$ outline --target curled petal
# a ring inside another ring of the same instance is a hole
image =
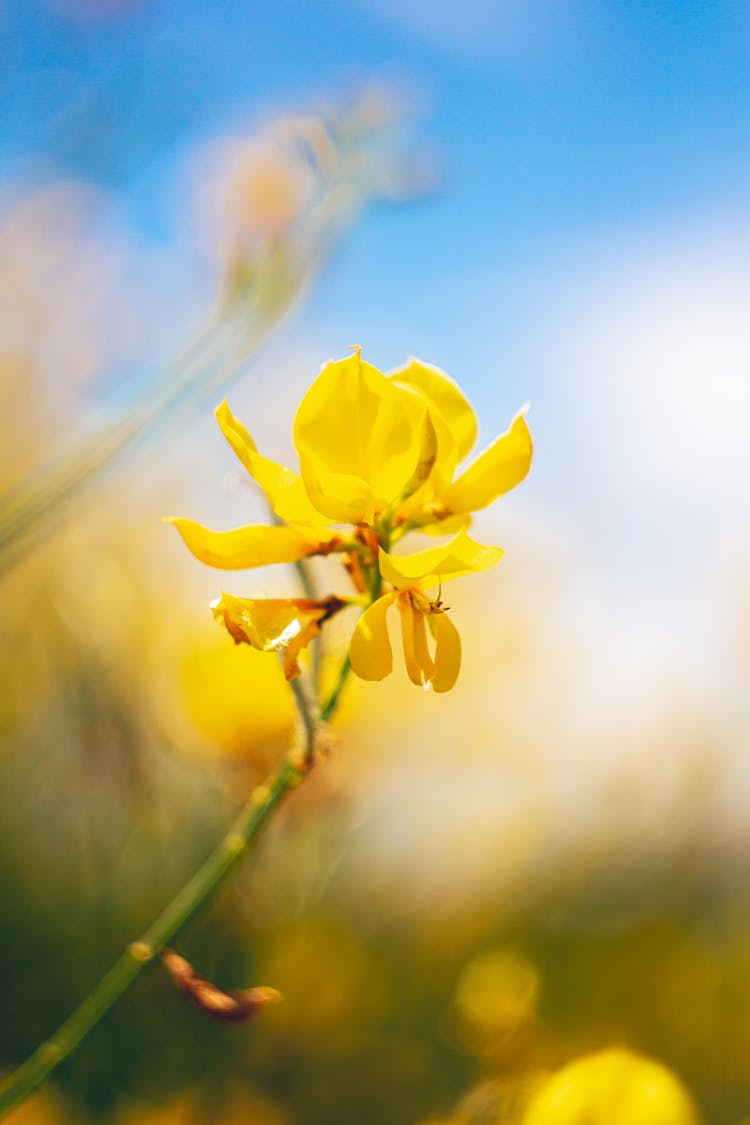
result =
[[[387,613],[394,600],[394,595],[384,595],[367,608],[357,622],[350,643],[350,656],[351,666],[354,673],[364,680],[377,681],[381,680],[391,673],[393,663],[391,646],[387,626]]]
[[[417,586],[429,588],[465,574],[489,569],[499,561],[503,553],[502,548],[485,546],[473,541],[463,529],[447,544],[406,556],[395,556],[380,550],[379,557],[380,572],[384,580],[399,590]]]
[[[339,538],[331,532],[294,527],[253,525],[226,531],[211,531],[195,521],[184,518],[169,518],[166,522],[173,522],[191,553],[207,565],[226,570],[245,569],[277,563],[290,563],[313,554],[326,554],[335,549]]]
[[[440,369],[411,357],[405,366],[389,372],[389,378],[416,391],[424,397],[433,412],[437,412],[446,422],[457,451],[457,461],[461,461],[469,454],[475,443],[477,435],[477,422],[473,409],[457,385]]]
[[[323,526],[329,521],[317,510],[308,497],[301,477],[291,470],[259,454],[251,435],[233,414],[225,400],[216,410],[216,417],[223,434],[231,447],[249,474],[260,486],[267,496],[276,515],[287,522],[309,526]]]
[[[432,683],[433,690],[438,693],[446,692],[453,687],[459,674],[461,659],[461,641],[457,630],[446,612],[428,615],[428,623],[435,640],[435,673]]]
[[[524,479],[530,468],[533,450],[532,438],[524,416],[525,411],[520,411],[507,431],[501,435],[471,463],[447,489],[443,498],[446,510],[452,513],[476,511],[489,505],[500,496],[509,491]]]
[[[283,653],[284,669],[287,680],[295,678],[300,672],[298,654],[319,634],[322,623],[347,604],[334,596],[321,600],[300,598],[292,599],[245,599],[223,594],[210,605],[216,620],[225,626],[236,643],[247,643],[262,652],[277,651]]]

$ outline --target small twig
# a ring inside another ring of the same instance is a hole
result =
[[[308,768],[299,766],[299,754],[292,751],[268,782],[255,790],[232,826],[216,849],[143,935],[127,947],[113,967],[49,1039],[43,1043],[0,1087],[0,1119],[29,1097],[59,1064],[69,1056],[146,967],[157,956],[216,889],[250,844],[256,840],[268,819],[290,790],[300,784],[308,773]],[[294,692],[305,735],[303,753],[305,761],[313,761],[315,745],[316,724],[304,692],[300,688]]]

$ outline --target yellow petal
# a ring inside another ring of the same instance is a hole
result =
[[[425,417],[424,451],[414,478],[405,486],[403,494],[404,498],[398,505],[395,515],[397,522],[407,521],[419,526],[427,518],[431,507],[441,509],[443,494],[451,482],[459,459],[456,446],[445,419],[439,413],[429,410]]]
[[[422,665],[419,658],[423,653],[419,652],[415,635],[415,622],[420,621],[424,630],[424,617],[414,609],[411,600],[408,596],[400,596],[397,603],[400,617],[404,658],[407,673],[411,682],[418,686],[423,686],[425,682]]]
[[[294,438],[307,491],[315,506],[331,519],[340,522],[372,522],[375,515],[402,498],[406,484],[411,481],[423,456],[425,404],[421,396],[390,381],[374,367],[363,362],[358,351],[351,356],[326,365],[305,396],[297,412],[294,425]]]
[[[244,569],[277,563],[289,563],[315,553],[327,553],[336,542],[335,534],[284,526],[268,526],[258,525],[242,527],[227,531],[212,531],[192,520],[184,518],[172,518],[167,520],[176,526],[186,545],[195,557],[209,566],[227,570]]]
[[[380,550],[379,555],[380,573],[384,580],[398,589],[407,589],[415,586],[429,588],[465,574],[489,569],[499,561],[503,554],[502,548],[484,546],[472,540],[465,531],[461,531],[449,543],[407,556],[395,556]]]
[[[275,513],[286,522],[312,526],[324,526],[328,521],[314,506],[307,495],[301,477],[291,470],[259,454],[251,435],[233,414],[225,400],[216,410],[216,417],[223,434],[233,450],[249,474],[262,488],[269,500]]]
[[[360,617],[355,627],[350,644],[350,658],[352,670],[363,680],[380,681],[392,671],[392,651],[387,628],[387,612],[394,600],[393,595],[384,595],[375,601]]]
[[[303,459],[301,455],[302,469],[306,490],[314,506],[331,521],[355,524],[362,523],[373,524],[375,508],[371,487],[362,479],[351,475],[329,472],[321,462],[315,463],[312,458]]]
[[[432,633],[435,638],[435,673],[432,683],[433,690],[438,693],[446,692],[454,686],[459,673],[461,661],[461,643],[459,635],[447,613],[430,614],[427,619]]]
[[[577,1058],[555,1072],[535,1091],[522,1119],[524,1125],[611,1125],[614,1121],[619,1125],[698,1125],[698,1115],[690,1094],[676,1075],[660,1062],[634,1053],[625,1048],[610,1048]]]
[[[462,529],[468,529],[472,521],[471,513],[461,513],[457,515],[452,515],[436,521],[433,516],[431,520],[429,514],[425,513],[424,518],[425,522],[418,524],[419,531],[429,536],[439,536],[454,535]]]
[[[432,683],[436,670],[435,664],[430,654],[427,641],[426,616],[415,609],[412,619],[414,646],[414,655],[421,672],[422,684],[426,686]]]
[[[411,357],[407,364],[390,372],[389,378],[399,383],[410,387],[422,395],[433,410],[437,411],[447,423],[457,450],[457,461],[463,460],[474,446],[477,434],[477,422],[473,409],[458,386],[440,369]]]
[[[427,482],[433,470],[437,458],[438,446],[438,439],[436,429],[429,412],[424,412],[420,426],[419,459],[411,478],[407,481],[403,487],[401,495],[405,500],[415,495]]]
[[[528,473],[531,463],[533,448],[531,436],[522,410],[515,418],[508,431],[501,435],[468,466],[446,491],[443,498],[446,509],[452,513],[476,511],[487,506],[521,482]]]
[[[321,623],[343,607],[344,603],[334,597],[319,601],[311,599],[245,599],[223,594],[211,606],[216,620],[225,626],[236,643],[247,643],[262,652],[276,651],[283,652],[286,679],[290,680],[299,674],[298,655],[320,631]]]

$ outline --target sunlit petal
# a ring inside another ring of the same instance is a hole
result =
[[[425,522],[418,524],[419,531],[432,537],[440,536],[455,535],[460,531],[471,526],[472,518],[470,513],[461,513],[456,515],[452,515],[438,521],[430,520],[429,516],[425,516]]]
[[[522,411],[515,417],[507,432],[501,435],[468,466],[446,491],[443,497],[446,509],[452,513],[475,511],[485,507],[520,483],[528,473],[532,461],[533,445],[531,435]]]
[[[364,362],[358,350],[352,356],[326,365],[303,399],[295,418],[294,438],[307,491],[315,506],[329,518],[342,522],[372,522],[374,515],[399,500],[424,459],[426,405],[421,396],[390,381],[374,367]]]
[[[447,424],[457,450],[457,461],[461,461],[469,454],[475,443],[477,434],[477,422],[473,409],[457,385],[439,368],[410,357],[407,365],[390,371],[388,377],[400,384],[408,386],[424,396],[430,406],[440,414]]]
[[[397,604],[400,617],[404,659],[408,676],[412,683],[418,686],[423,686],[424,682],[422,668],[419,662],[416,649],[414,625],[415,617],[422,617],[415,610],[409,597],[403,596],[398,598]]]
[[[260,486],[267,496],[276,515],[287,522],[311,526],[322,526],[329,522],[310,501],[301,478],[297,473],[259,454],[251,435],[233,414],[225,400],[216,410],[216,417],[223,434],[233,450],[249,474]]]
[[[438,693],[446,692],[454,686],[459,673],[461,661],[461,643],[459,635],[447,613],[430,614],[427,619],[435,641],[435,673],[432,683],[433,690]]]
[[[245,569],[277,563],[290,563],[313,554],[328,552],[336,540],[335,534],[284,526],[251,525],[227,531],[213,531],[192,520],[184,518],[172,518],[166,521],[175,525],[187,547],[195,557],[209,566],[230,570]]]
[[[412,616],[414,655],[416,663],[420,669],[422,684],[426,686],[432,683],[436,670],[435,664],[430,654],[427,641],[426,618],[432,615],[426,615],[415,610]]]
[[[405,589],[414,586],[429,588],[465,574],[489,569],[499,561],[503,554],[502,548],[482,545],[472,540],[464,531],[460,531],[450,543],[405,556],[396,556],[380,550],[379,559],[380,572],[384,580],[396,588]]]
[[[392,652],[387,625],[387,613],[394,600],[393,595],[385,595],[375,601],[360,617],[355,627],[350,644],[350,657],[352,669],[363,680],[380,681],[392,671]]]

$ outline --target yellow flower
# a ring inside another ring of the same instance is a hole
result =
[[[507,430],[456,476],[457,466],[468,456],[476,439],[477,425],[473,410],[457,386],[441,370],[414,360],[387,376],[363,361],[358,348],[352,356],[326,364],[300,404],[294,423],[294,438],[300,461],[300,474],[261,455],[249,433],[224,403],[215,412],[222,432],[248,473],[262,487],[276,516],[286,526],[252,526],[216,533],[189,519],[173,519],[187,546],[203,563],[225,569],[242,569],[350,549],[352,542],[330,525],[351,524],[373,526],[387,543],[394,527],[400,537],[413,526],[436,533],[455,531],[455,516],[465,525],[471,512],[485,507],[523,480],[531,464],[532,440],[522,411]]]
[[[460,639],[440,599],[431,600],[426,592],[464,574],[490,569],[503,555],[501,548],[480,546],[462,531],[446,545],[429,549],[409,556],[397,557],[379,549],[379,568],[381,577],[394,588],[379,597],[360,617],[353,634],[350,649],[352,670],[364,680],[381,680],[392,671],[392,652],[386,620],[388,609],[395,604],[399,610],[405,663],[410,680],[417,685],[443,693],[453,687],[460,668],[461,650]],[[426,625],[434,638],[434,656],[429,653]]]
[[[458,387],[441,370],[415,360],[387,375],[363,361],[359,348],[347,358],[327,363],[300,403],[294,422],[294,439],[301,467],[298,473],[260,454],[251,436],[223,402],[216,412],[221,431],[249,474],[263,490],[279,524],[212,531],[189,519],[172,519],[190,551],[204,563],[226,570],[298,561],[312,555],[340,553],[361,598],[337,600],[338,608],[353,600],[369,605],[352,639],[352,668],[365,679],[382,679],[392,668],[386,621],[387,609],[395,603],[400,612],[407,671],[413,682],[445,692],[454,684],[460,663],[460,641],[439,600],[431,600],[427,593],[449,579],[494,565],[503,552],[483,547],[460,534],[470,522],[471,512],[485,507],[524,479],[531,463],[532,441],[522,411],[503,434],[466,467],[460,468],[474,446],[478,429],[474,411]],[[288,679],[299,673],[296,656],[330,614],[327,601],[303,607],[299,601],[246,601],[222,597],[219,616],[234,637],[263,650],[284,649]],[[458,535],[445,546],[396,559],[389,549],[411,530]],[[429,653],[427,627],[435,640],[434,657]],[[294,624],[295,631],[289,641],[285,630]],[[383,593],[383,582],[393,588]]]
[[[689,1095],[678,1079],[662,1064],[620,1048],[615,1048],[582,1057],[565,1066],[546,1081],[529,1106],[523,1118],[523,1125],[697,1125],[698,1119]]]

